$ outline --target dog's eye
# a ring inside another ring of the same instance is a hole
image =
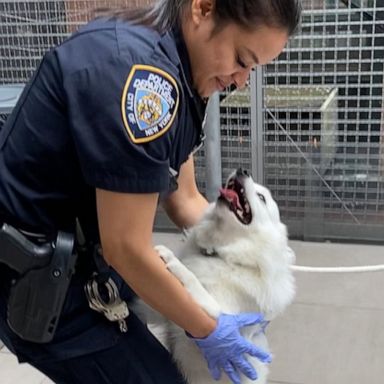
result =
[[[265,204],[266,204],[266,200],[263,194],[259,193],[257,193],[257,195],[261,201]]]

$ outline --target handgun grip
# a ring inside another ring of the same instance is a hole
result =
[[[48,264],[54,248],[48,242],[40,246],[30,241],[17,230],[4,222],[0,230],[0,263],[4,263],[21,274],[22,274],[31,269],[42,267]]]

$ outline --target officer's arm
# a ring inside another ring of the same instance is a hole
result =
[[[104,258],[122,277],[142,299],[165,316],[196,337],[205,337],[216,327],[216,321],[207,315],[193,300],[179,281],[167,270],[165,265],[153,248],[152,241],[152,230],[157,204],[158,194],[128,194],[118,193],[97,189],[96,194],[99,226]]]
[[[174,223],[180,228],[193,226],[201,217],[208,205],[207,201],[198,190],[196,183],[193,156],[191,155],[187,161],[182,165],[178,179],[178,189],[167,197],[162,203],[163,206],[167,214]]]

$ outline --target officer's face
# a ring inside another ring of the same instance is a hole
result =
[[[286,31],[267,26],[260,26],[254,31],[247,30],[235,24],[229,24],[220,29],[216,33],[212,33],[215,25],[210,12],[198,14],[193,14],[183,26],[183,32],[190,59],[194,85],[201,97],[208,97],[216,91],[221,91],[229,85],[234,85],[239,88],[244,86],[253,67],[265,64],[277,57],[284,48],[288,39],[288,35]]]

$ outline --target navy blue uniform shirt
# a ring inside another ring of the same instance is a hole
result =
[[[192,88],[186,49],[178,33],[167,33],[163,35],[143,26],[132,26],[126,22],[100,19],[87,25],[60,46],[46,54],[34,77],[25,90],[12,114],[0,133],[0,210],[20,227],[41,232],[71,229],[74,218],[94,204],[94,187],[121,192],[142,193],[163,192],[169,189],[169,167],[177,171],[199,141],[204,104]]]
[[[187,52],[179,31],[175,29],[162,35],[149,28],[115,20],[98,19],[85,26],[62,44],[46,54],[30,83],[26,87],[15,108],[0,133],[0,219],[26,230],[54,235],[58,230],[73,230],[75,218],[80,217],[82,222],[96,220],[95,188],[128,193],[165,193],[169,190],[171,169],[177,172],[200,140],[205,104],[192,88],[192,82]],[[33,352],[36,359],[46,359],[50,353],[62,359],[111,346],[118,335],[117,327],[99,323],[100,315],[89,310],[82,291],[83,277],[75,277],[68,294],[63,316],[53,342],[35,350],[33,345],[17,340],[20,350]]]

